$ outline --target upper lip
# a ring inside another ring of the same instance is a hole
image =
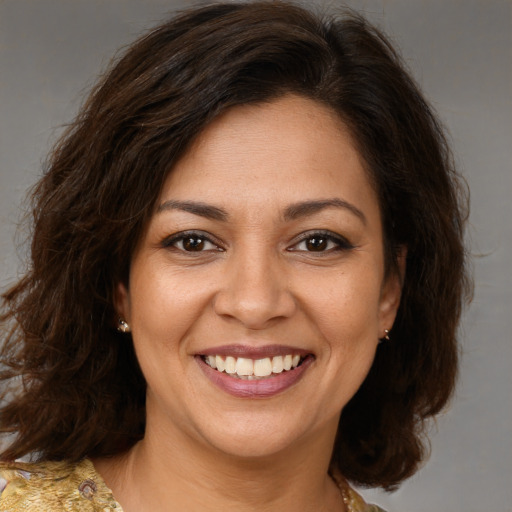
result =
[[[279,345],[275,344],[271,345],[255,346],[240,344],[232,344],[209,348],[198,352],[198,355],[205,356],[225,356],[242,357],[250,359],[261,359],[269,357],[290,355],[299,355],[303,357],[313,353],[302,348],[286,345]]]

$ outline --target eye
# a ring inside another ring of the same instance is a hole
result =
[[[219,251],[223,250],[204,233],[200,232],[181,232],[183,233],[178,233],[163,241],[161,246],[168,248],[173,248],[185,252],[193,253],[209,251]]]
[[[354,246],[347,240],[345,238],[330,232],[312,232],[303,234],[300,240],[296,244],[289,248],[290,251],[300,251],[321,253],[352,249]]]

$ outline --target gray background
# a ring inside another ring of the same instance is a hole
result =
[[[462,330],[463,366],[456,399],[432,429],[432,456],[424,468],[392,495],[365,491],[365,496],[394,512],[449,512],[512,511],[512,373],[507,369],[512,361],[510,326],[512,315],[512,202],[509,197],[512,191],[512,0],[363,0],[344,3],[360,10],[389,33],[402,50],[405,59],[450,131],[457,158],[472,191],[472,210],[469,237],[473,253],[476,282],[475,299],[465,317]],[[0,0],[0,289],[12,282],[20,268],[14,242],[24,192],[40,174],[40,163],[65,122],[73,118],[84,92],[117,49],[177,7],[192,5],[191,1],[151,0]],[[335,0],[312,4],[336,6],[344,5]]]

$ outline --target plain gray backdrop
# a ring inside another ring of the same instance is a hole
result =
[[[366,490],[363,495],[393,512],[512,512],[512,371],[508,370],[512,360],[510,326],[512,318],[512,130],[512,0],[367,0],[340,2],[333,0],[312,2],[308,5],[335,7],[347,5],[361,11],[388,33],[400,48],[409,67],[448,128],[458,162],[471,188],[472,208],[468,237],[474,255],[475,299],[465,316],[461,332],[462,354],[461,378],[454,402],[431,429],[432,455],[423,469],[392,495]],[[73,117],[85,92],[118,48],[132,41],[138,34],[176,9],[189,6],[195,2],[163,0],[0,0],[0,289],[13,282],[21,268],[19,259],[24,249],[15,250],[16,226],[24,207],[20,206],[26,190],[40,176],[41,162],[64,124]]]

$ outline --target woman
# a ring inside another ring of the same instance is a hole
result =
[[[302,8],[283,2],[225,3],[193,9],[163,24],[132,45],[99,84],[53,152],[46,172],[33,193],[34,221],[30,271],[4,295],[3,405],[0,411],[0,428],[15,437],[3,452],[1,510],[218,510],[371,511],[346,482],[392,489],[414,472],[423,459],[424,422],[442,409],[453,391],[457,362],[456,330],[467,287],[462,240],[466,201],[440,126],[386,39],[362,19],[353,15],[323,22]],[[36,463],[13,462],[29,453]]]

